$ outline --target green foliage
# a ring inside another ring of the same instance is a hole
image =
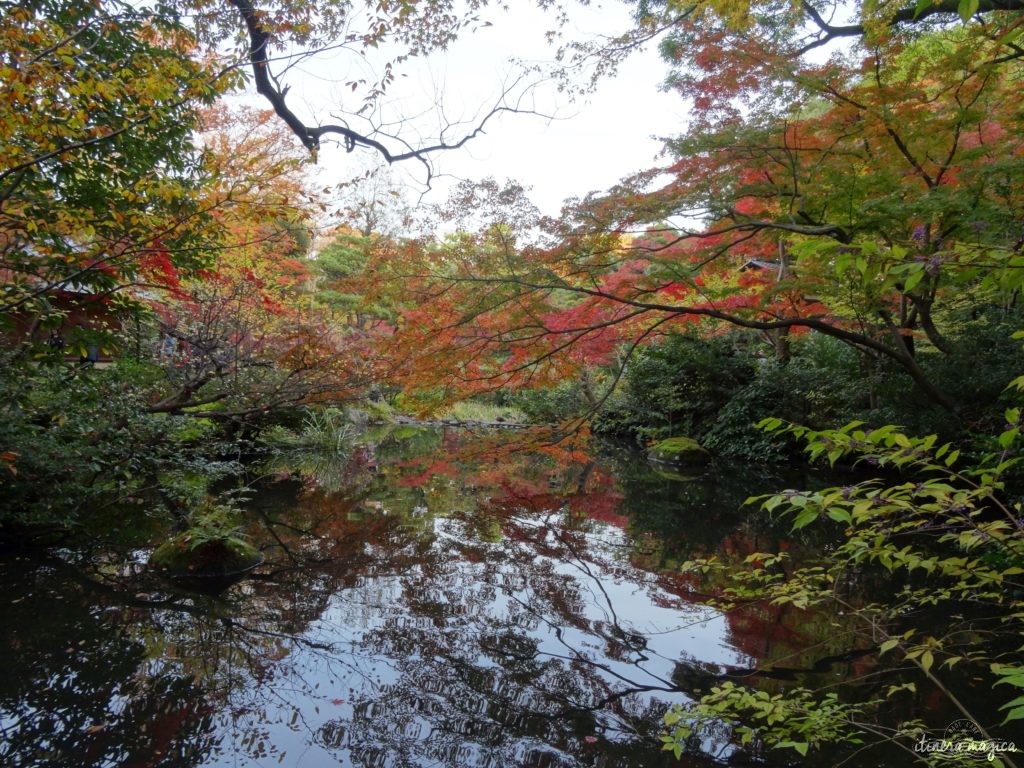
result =
[[[212,541],[231,541],[244,542],[245,538],[238,508],[231,499],[218,502],[208,499],[198,510],[191,515],[188,528],[182,537],[188,549],[193,550]]]
[[[370,320],[395,320],[395,308],[386,301],[377,301],[366,293],[368,287],[386,278],[396,280],[402,279],[392,275],[376,275],[372,278],[367,268],[375,249],[386,247],[391,242],[377,234],[341,233],[318,253],[312,265],[318,281],[316,296],[318,302],[345,319],[348,325],[361,327]]]
[[[982,722],[964,709],[953,668],[984,680],[996,693],[1000,684],[1024,688],[1024,670],[1018,648],[1024,626],[1024,522],[1022,503],[1006,490],[1005,477],[1019,461],[1021,412],[1015,407],[1004,412],[1005,428],[993,440],[998,449],[969,465],[955,446],[934,436],[910,437],[892,425],[871,429],[856,421],[840,429],[819,431],[784,424],[780,419],[767,419],[759,425],[770,433],[793,436],[805,443],[809,458],[833,463],[852,459],[901,476],[895,483],[877,479],[815,491],[787,491],[760,498],[764,510],[788,519],[794,531],[817,525],[839,525],[840,539],[818,561],[803,565],[789,564],[787,553],[750,554],[743,569],[732,569],[714,558],[697,559],[683,567],[695,574],[717,574],[730,584],[722,593],[725,604],[754,600],[841,615],[859,622],[863,642],[874,644],[877,659],[915,668],[923,682],[945,695],[964,716]],[[894,731],[881,730],[871,720],[890,697],[915,688],[915,681],[902,680],[896,668],[873,673],[876,684],[892,679],[884,695],[853,705],[840,703],[833,693],[796,688],[776,698],[741,686],[721,685],[691,707],[672,710],[667,718],[666,748],[680,753],[691,736],[717,722],[730,723],[743,744],[758,739],[770,747],[790,747],[802,752],[815,745],[888,732],[887,738],[912,741],[925,733],[916,721],[897,723]],[[885,601],[867,602],[855,598],[844,585],[864,571],[883,573],[895,592]],[[948,617],[938,637],[916,622],[929,607]],[[1024,697],[1005,697],[1006,722],[1024,718]]]
[[[594,421],[594,431],[601,434],[629,435],[648,438],[667,437],[674,433],[686,433],[701,438],[732,394],[754,377],[754,361],[736,348],[734,337],[703,339],[697,337],[672,334],[660,343],[643,349],[628,365],[623,394],[610,401],[604,411]]]
[[[150,559],[151,564],[174,573],[220,574],[229,573],[250,567],[260,561],[260,554],[245,538],[239,512],[232,499],[216,502],[208,499],[201,507],[192,514],[188,528],[164,543],[153,552]]]
[[[64,365],[10,365],[0,370],[0,447],[7,458],[0,470],[0,528],[13,532],[45,526],[74,527],[87,524],[99,511],[109,508],[145,509],[147,514],[176,513],[181,503],[194,497],[210,480],[239,472],[237,463],[220,460],[220,442],[208,436],[200,448],[181,439],[183,432],[188,438],[188,417],[147,413],[147,406],[154,393],[154,371],[146,366],[127,362],[105,369],[85,369]]]
[[[996,663],[991,666],[991,672],[997,676],[996,685],[1006,684],[1018,689],[1024,689],[1024,666],[1016,665],[1005,665]],[[1024,720],[1024,695],[1020,695],[1010,701],[1003,704],[999,709],[1008,711],[1002,723],[1004,725],[1008,722],[1016,720]]]
[[[983,304],[960,307],[960,313],[967,318],[978,314],[978,319],[957,324],[957,331],[951,338],[952,349],[949,355],[933,353],[922,355],[922,367],[964,406],[959,417],[977,431],[999,429],[1006,401],[1004,383],[1012,379],[1024,366],[1024,358],[1019,343],[1013,339],[1013,332],[1023,321],[1018,311]],[[931,414],[915,414],[905,393],[898,402],[900,410],[910,412],[911,418],[901,418],[899,422],[915,432],[939,431],[949,435],[948,417],[926,421]],[[913,417],[918,415],[920,419],[915,423]]]
[[[757,422],[771,414],[800,422],[829,423],[837,410],[851,401],[845,399],[839,371],[815,369],[812,361],[798,358],[784,366],[769,361],[760,366],[754,379],[734,393],[718,412],[704,438],[704,444],[718,455],[758,461],[780,461],[792,454],[792,444],[771,437],[756,428]]]
[[[7,234],[0,248],[0,265],[5,271],[0,317],[26,312],[47,318],[55,312],[45,287],[64,287],[69,283],[97,294],[116,291],[125,284],[154,277],[146,271],[154,247],[169,253],[167,265],[183,272],[204,265],[208,203],[201,202],[203,185],[211,178],[194,143],[198,107],[212,102],[222,88],[238,81],[233,75],[218,78],[212,62],[202,64],[185,53],[192,39],[175,8],[161,3],[156,10],[126,3],[49,0],[25,5],[4,3],[0,33],[6,58],[0,73],[4,96],[0,101],[0,203],[0,226]]]
[[[521,411],[512,407],[491,404],[474,400],[456,402],[440,414],[440,418],[464,422],[521,424],[526,422],[526,417]]]
[[[282,425],[274,425],[261,434],[261,442],[275,451],[316,452],[343,455],[350,453],[354,436],[354,429],[344,412],[331,408],[313,409],[306,409],[299,432],[295,432]]]
[[[696,440],[686,437],[676,436],[661,440],[650,447],[648,454],[651,458],[664,462],[686,464],[704,464],[709,461],[710,455]]]
[[[922,400],[919,393],[907,387],[905,375],[890,361],[857,351],[835,339],[813,334],[792,339],[790,361],[758,360],[737,343],[675,337],[643,353],[626,369],[624,391],[613,396],[604,412],[595,417],[594,432],[660,438],[693,426],[691,434],[716,455],[756,461],[783,461],[797,454],[794,441],[758,430],[755,424],[768,417],[823,427],[856,419],[872,425],[899,423],[912,432],[935,433],[947,439],[962,436],[965,424],[978,431],[1001,424],[1002,385],[1024,362],[1008,328],[1014,314],[1004,309],[974,305],[957,308],[957,312],[991,314],[989,322],[975,321],[950,337],[950,353],[944,354],[923,344],[917,361],[935,383],[968,405],[958,415]],[[529,403],[525,394],[516,398]]]
[[[664,716],[664,723],[670,730],[661,737],[666,749],[680,757],[692,737],[698,737],[704,729],[717,727],[722,723],[730,724],[741,745],[748,746],[763,743],[775,748],[790,748],[805,757],[811,747],[826,742],[863,743],[854,724],[863,707],[841,702],[836,692],[820,697],[803,688],[772,695],[764,691],[755,691],[728,681],[714,687],[696,705],[686,708],[674,707]]]
[[[341,234],[319,252],[315,262],[315,269],[318,275],[328,281],[339,281],[356,277],[362,274],[368,262],[373,242],[373,237],[353,234]]]
[[[563,381],[554,387],[543,389],[522,389],[502,397],[500,401],[522,412],[530,423],[556,423],[579,417],[588,412],[589,406],[582,385],[576,381]]]

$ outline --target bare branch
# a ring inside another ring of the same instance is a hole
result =
[[[412,159],[423,161],[430,176],[431,170],[425,159],[427,155],[441,151],[458,149],[484,132],[486,125],[496,116],[503,113],[529,114],[550,117],[534,110],[524,108],[519,104],[507,104],[510,93],[521,84],[521,77],[505,88],[497,100],[472,129],[456,140],[448,141],[442,138],[433,143],[414,148],[399,137],[383,133],[376,126],[364,132],[341,123],[330,123],[318,125],[307,125],[286,103],[287,87],[282,87],[271,70],[270,49],[272,38],[252,0],[229,0],[240,14],[245,25],[249,41],[248,55],[257,92],[269,102],[276,113],[311,153],[316,154],[324,137],[335,136],[340,138],[346,150],[352,152],[358,145],[375,151],[389,164]],[[406,148],[398,152],[385,144],[382,138],[392,140]]]

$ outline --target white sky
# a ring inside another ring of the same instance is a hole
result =
[[[593,94],[574,102],[547,83],[533,91],[538,110],[559,115],[552,121],[529,115],[504,114],[488,125],[486,132],[462,148],[433,155],[434,168],[440,173],[424,203],[441,203],[456,179],[511,178],[531,188],[531,198],[545,213],[556,214],[565,198],[608,188],[622,177],[655,164],[661,145],[655,136],[679,135],[685,127],[686,105],[676,96],[658,91],[667,69],[651,48],[628,59],[615,78],[602,81]],[[554,52],[543,33],[554,26],[552,19],[519,0],[520,5],[506,13],[491,8],[481,15],[493,25],[464,36],[450,48],[423,61],[406,63],[401,71],[406,74],[389,90],[389,108],[418,117],[403,126],[402,135],[413,144],[418,130],[428,136],[441,119],[474,121],[477,114],[493,104],[513,67],[510,58],[544,62],[553,58]],[[370,75],[367,64],[339,56],[303,64],[307,76],[296,81],[288,100],[299,110],[305,102],[314,121],[331,122],[322,105],[333,99],[352,103],[353,96],[345,82]],[[566,36],[619,33],[630,25],[627,6],[615,4],[575,11],[573,27],[565,30]],[[347,154],[339,148],[325,147],[320,155],[321,177],[328,184],[343,181],[377,161],[364,153]],[[395,176],[422,181],[422,169],[414,160],[395,168]],[[433,103],[439,99],[443,104],[443,119]],[[364,68],[364,75],[352,74],[355,66]]]

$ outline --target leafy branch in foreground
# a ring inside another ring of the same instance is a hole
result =
[[[758,426],[772,433],[797,436],[813,459],[826,458],[831,465],[850,456],[901,482],[876,479],[815,491],[789,491],[757,499],[765,510],[787,517],[795,531],[814,524],[842,526],[838,543],[809,564],[795,564],[788,553],[752,553],[738,572],[712,556],[682,566],[693,573],[724,575],[727,585],[718,604],[727,607],[739,602],[758,601],[856,618],[861,645],[875,648],[872,692],[854,699],[828,690],[799,687],[774,695],[730,682],[721,683],[690,706],[673,708],[665,717],[664,747],[679,754],[704,733],[727,726],[742,744],[807,751],[823,744],[889,741],[927,765],[948,758],[947,754],[918,748],[937,736],[927,728],[945,725],[906,720],[890,723],[896,697],[938,692],[948,703],[948,711],[976,724],[979,744],[993,745],[991,764],[1013,766],[1011,745],[998,739],[1007,724],[1024,719],[1024,696],[1002,695],[1000,691],[1024,688],[1020,640],[1024,627],[1024,524],[1021,504],[1007,487],[1007,479],[1019,463],[1021,410],[1007,409],[1005,431],[992,439],[993,452],[968,463],[954,446],[934,437],[910,437],[892,425],[870,430],[858,421],[836,430],[816,431],[767,418]],[[963,693],[973,677],[1000,699],[1002,721],[986,726],[992,715],[971,710]],[[885,596],[865,596],[859,587],[871,573],[887,584]],[[936,611],[943,616],[940,632],[934,627]]]

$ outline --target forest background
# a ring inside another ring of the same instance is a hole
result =
[[[245,0],[135,3],[48,0],[4,4],[0,46],[0,229],[1,321],[0,524],[5,542],[16,544],[89,532],[97,519],[125,524],[135,515],[186,528],[215,482],[243,472],[247,455],[301,432],[311,413],[354,404],[377,419],[401,414],[549,425],[556,437],[602,434],[645,442],[685,434],[720,456],[760,462],[792,458],[809,439],[811,455],[835,462],[857,453],[918,473],[907,498],[869,484],[838,497],[786,496],[800,527],[822,518],[848,524],[848,543],[872,540],[874,549],[839,551],[829,568],[864,562],[943,576],[955,585],[948,599],[985,605],[995,640],[971,656],[965,635],[923,639],[887,633],[879,652],[898,650],[924,671],[966,659],[997,681],[1024,688],[1019,659],[1005,642],[1021,621],[1021,523],[1013,449],[1018,436],[1020,294],[1024,259],[1021,5],[1014,0],[920,0],[917,4],[735,1],[629,3],[629,23],[614,37],[578,40],[564,34],[575,7],[540,1],[551,21],[554,64],[526,66],[470,124],[438,115],[433,137],[390,115],[386,100],[405,66],[488,23],[486,2],[256,3]],[[308,170],[328,145],[416,168],[421,185],[433,182],[435,155],[464,148],[494,121],[539,116],[529,85],[541,77],[581,95],[598,88],[639,47],[657,45],[665,64],[664,88],[684,104],[690,120],[682,133],[665,138],[661,162],[628,175],[610,189],[567,200],[558,216],[543,216],[517,181],[464,183],[426,214],[410,211],[394,176],[375,170],[344,186],[340,212]],[[287,78],[327,50],[362,58],[384,51],[386,61],[340,83],[347,99],[307,115]],[[784,588],[766,565],[721,594],[809,601],[827,599],[818,574],[788,573]],[[844,735],[810,723],[800,696],[758,736],[797,748]],[[928,543],[894,560],[893,520]],[[710,721],[750,702],[724,691],[703,711]],[[896,619],[899,602],[867,612],[874,626]],[[700,718],[665,737],[681,751]],[[1020,698],[1010,699],[1009,719],[1024,717]]]

